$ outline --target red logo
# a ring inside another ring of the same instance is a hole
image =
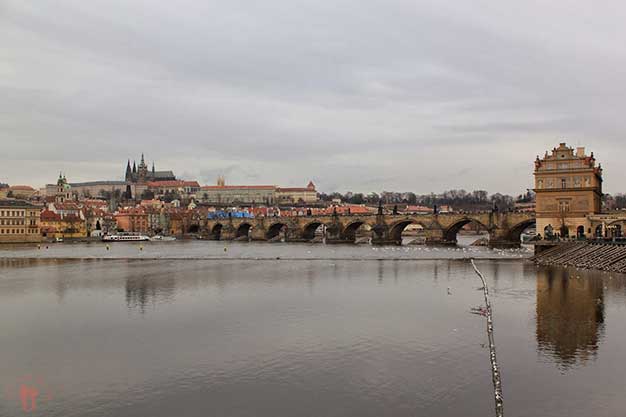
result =
[[[30,375],[26,375],[18,380],[16,384],[7,388],[6,393],[7,399],[14,402],[17,402],[23,411],[27,413],[35,412],[38,408],[46,402],[52,400],[52,393],[51,391],[40,377],[34,377]]]

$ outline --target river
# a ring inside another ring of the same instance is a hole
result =
[[[466,258],[473,257],[488,281],[494,310],[495,336],[503,383],[505,416],[622,416],[626,407],[623,384],[626,373],[626,277],[614,274],[534,267],[525,250],[493,251],[483,248],[373,247],[366,245],[235,243],[194,241],[184,242],[89,244],[53,244],[46,246],[0,246],[0,416],[150,416],[242,416],[435,416],[464,417],[493,415],[493,395],[484,318],[469,312],[483,302],[480,282]]]

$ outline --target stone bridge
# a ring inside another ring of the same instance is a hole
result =
[[[370,227],[372,244],[401,244],[403,231],[408,225],[415,224],[422,226],[426,244],[452,245],[457,243],[457,234],[467,223],[476,223],[489,233],[490,247],[518,247],[520,243],[520,235],[527,228],[535,224],[535,214],[524,212],[485,212],[468,214],[394,214],[338,215],[280,217],[238,218],[230,218],[203,220],[199,231],[204,238],[215,240],[232,240],[236,239],[265,241],[280,240],[299,242],[313,241],[318,228],[322,227],[326,243],[346,243],[355,242],[357,231],[363,224]]]

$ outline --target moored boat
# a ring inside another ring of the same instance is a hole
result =
[[[113,241],[149,241],[150,239],[149,237],[144,235],[126,234],[118,234],[116,235],[106,235],[102,237],[102,241],[112,242]]]

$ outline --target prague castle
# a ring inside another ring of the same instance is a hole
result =
[[[172,171],[156,171],[154,162],[149,170],[142,153],[139,165],[134,162],[131,168],[130,161],[128,160],[125,172],[124,180],[113,180],[95,181],[66,184],[71,188],[71,192],[79,197],[97,197],[103,192],[112,193],[118,191],[122,193],[126,193],[130,192],[132,196],[140,196],[144,191],[148,189],[148,183],[155,181],[174,181],[176,178]],[[56,196],[58,184],[46,184],[46,196]],[[66,182],[63,176],[63,180]]]
[[[601,213],[602,183],[602,169],[600,164],[596,165],[596,161],[593,154],[587,155],[583,147],[574,148],[568,147],[564,142],[550,152],[546,152],[543,158],[537,157],[535,163],[535,184],[536,200],[537,232],[543,236],[558,235],[562,237],[574,236],[581,237],[592,237],[595,232],[592,228],[593,224],[591,216]]]
[[[143,153],[138,167],[134,161],[131,170],[130,160],[128,160],[125,175],[125,181],[131,183],[142,183],[154,181],[175,181],[176,179],[172,171],[155,171],[155,166],[153,161],[151,170],[149,170],[145,162]]]
[[[223,177],[218,178],[217,185],[200,187],[195,181],[179,181],[171,170],[157,171],[153,162],[150,169],[146,163],[142,153],[139,164],[128,159],[123,180],[96,181],[77,183],[68,183],[64,175],[60,175],[57,184],[46,184],[46,196],[50,197],[64,194],[68,200],[76,198],[97,197],[107,193],[112,194],[116,192],[127,197],[140,198],[146,190],[152,190],[157,196],[165,190],[185,190],[181,193],[204,201],[222,205],[229,204],[302,204],[315,203],[317,199],[317,193],[315,185],[312,181],[305,187],[281,187],[274,185],[226,185]],[[59,187],[63,188],[62,194]]]

